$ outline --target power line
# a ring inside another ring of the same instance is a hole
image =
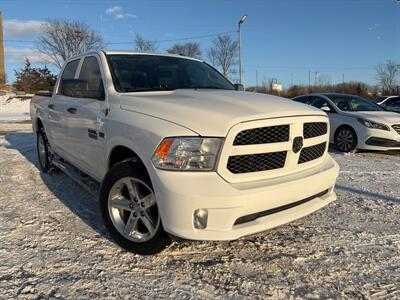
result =
[[[237,31],[234,30],[230,30],[232,31],[227,31],[223,32],[204,35],[196,36],[185,37],[172,39],[156,40],[150,40],[153,42],[158,43],[171,42],[187,40],[200,39],[227,34],[233,33]],[[6,39],[1,40],[4,42],[10,42],[31,43],[35,43],[39,41],[35,40],[24,40]],[[108,45],[127,44],[133,44],[134,42],[133,37],[131,41],[111,42],[107,42],[104,44]]]

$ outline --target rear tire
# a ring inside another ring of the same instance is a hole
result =
[[[100,209],[104,223],[114,241],[125,250],[139,254],[148,255],[159,253],[169,245],[171,241],[164,231],[161,221],[153,188],[148,174],[136,163],[132,161],[124,161],[113,166],[105,177],[100,188],[99,201]]]
[[[357,144],[358,142],[356,132],[350,127],[345,127],[339,128],[335,134],[334,140],[335,146],[336,149],[342,152],[347,152],[345,153],[353,152],[356,150]]]

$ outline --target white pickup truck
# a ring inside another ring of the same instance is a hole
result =
[[[101,184],[98,195],[100,208],[105,225],[113,239],[126,250],[141,254],[154,254],[165,248],[172,237],[196,240],[232,240],[286,223],[312,213],[336,199],[334,187],[340,168],[327,152],[329,143],[329,127],[327,115],[318,109],[278,97],[241,91],[213,68],[204,62],[183,56],[126,52],[99,51],[82,55],[68,60],[61,71],[52,95],[35,97],[30,104],[33,129],[37,136],[37,147],[40,166],[43,172],[68,164],[88,175]]]

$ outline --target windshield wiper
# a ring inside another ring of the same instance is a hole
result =
[[[171,91],[176,89],[174,88],[157,87],[152,87],[154,88],[143,88],[129,89],[125,89],[124,92],[139,92],[156,91]]]
[[[191,87],[189,88],[200,89],[226,89],[226,88],[215,86],[199,86],[197,87]]]

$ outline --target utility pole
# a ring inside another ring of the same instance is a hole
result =
[[[311,84],[311,72],[309,69],[308,74],[308,85],[310,88]]]
[[[345,74],[343,72],[342,77],[342,82],[344,85],[345,79]]]
[[[258,92],[258,70],[256,70],[256,92]]]
[[[3,15],[1,10],[0,12],[0,87],[3,87],[5,84],[5,65],[4,50],[4,46],[3,27]]]
[[[247,18],[247,15],[243,15],[239,21],[238,26],[238,32],[239,44],[238,42],[239,50],[239,83],[242,84],[242,58],[241,41],[241,23],[242,25]]]

